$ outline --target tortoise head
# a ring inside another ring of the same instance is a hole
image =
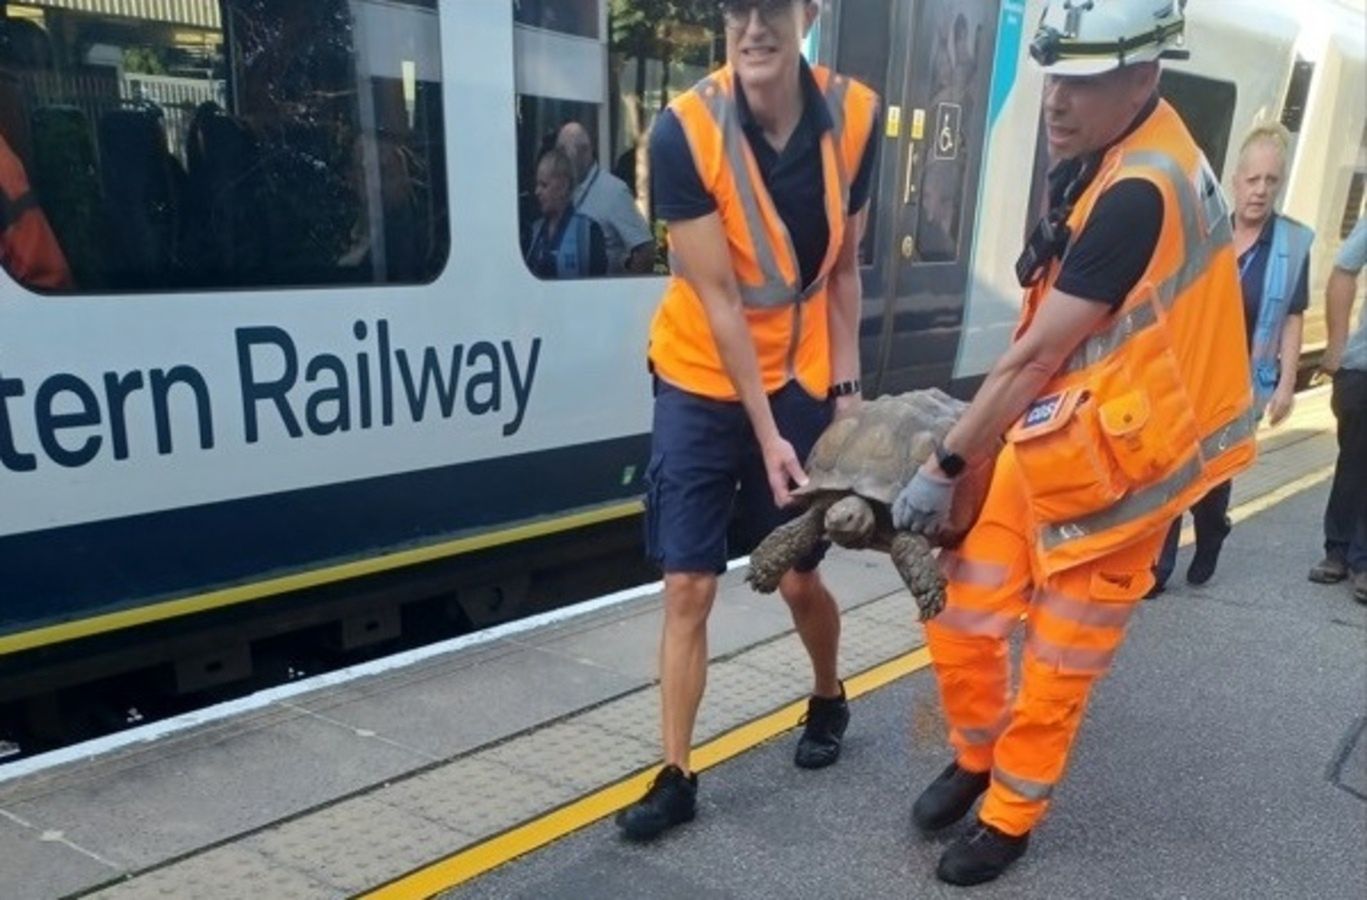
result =
[[[827,509],[824,519],[826,531],[834,542],[844,547],[859,548],[868,546],[874,536],[876,521],[874,512],[868,501],[858,495],[850,494],[835,502]]]

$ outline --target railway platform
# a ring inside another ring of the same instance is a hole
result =
[[[853,714],[844,757],[833,769],[805,773],[790,764],[794,730],[809,686],[807,664],[782,602],[750,593],[738,565],[724,579],[711,626],[712,666],[697,735],[701,789],[698,821],[647,847],[622,844],[609,817],[643,791],[658,765],[655,656],[660,620],[659,594],[650,587],[304,682],[64,751],[0,766],[0,896],[17,900],[66,896],[235,898],[416,897],[950,897],[932,873],[942,842],[914,835],[908,817],[911,800],[948,760],[939,703],[913,607],[885,556],[838,551],[824,569],[845,611],[842,663]],[[1214,580],[1200,589],[1183,584],[1187,550],[1167,593],[1140,608],[1112,673],[1097,689],[1069,772],[1024,861],[980,895],[1007,897],[1361,897],[1367,888],[1367,612],[1344,586],[1311,585],[1305,571],[1320,555],[1320,521],[1335,453],[1327,393],[1304,393],[1290,422],[1262,434],[1260,462],[1235,484],[1234,527]]]

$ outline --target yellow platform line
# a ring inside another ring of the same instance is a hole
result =
[[[467,882],[518,857],[542,847],[591,824],[629,805],[644,793],[660,767],[653,766],[420,869],[362,896],[367,900],[394,900],[429,897]],[[703,771],[735,757],[794,727],[807,706],[804,698],[736,728],[696,748],[692,754],[693,769]],[[846,697],[853,699],[930,665],[929,649],[922,647],[845,680]]]

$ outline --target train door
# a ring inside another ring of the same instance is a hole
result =
[[[884,108],[886,166],[878,197],[884,255],[881,284],[885,305],[878,345],[879,392],[886,393],[951,382],[971,273],[980,173],[987,130],[987,107],[1001,0],[891,0],[894,28]]]

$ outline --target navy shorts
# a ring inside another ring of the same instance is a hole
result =
[[[646,473],[645,553],[666,572],[724,573],[732,548],[748,551],[773,529],[801,512],[797,506],[781,509],[775,506],[760,451],[744,407],[737,401],[720,401],[693,394],[656,379],[651,457]],[[793,380],[768,398],[779,432],[792,445],[800,462],[805,460],[818,437],[832,420],[834,404],[830,399],[815,399]],[[828,546],[823,544],[794,567],[799,571],[812,571],[818,566]]]

